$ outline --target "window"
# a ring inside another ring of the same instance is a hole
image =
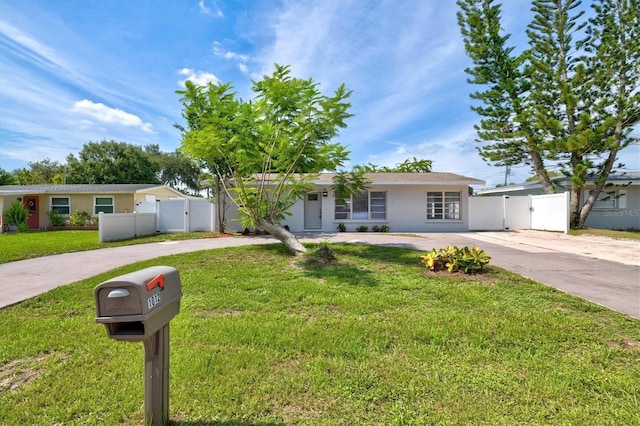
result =
[[[69,197],[51,197],[51,206],[50,210],[58,213],[62,215],[70,215],[70,201]]]
[[[427,220],[461,220],[461,192],[427,192]]]
[[[615,191],[610,191],[602,190],[599,195],[598,198],[594,204],[593,209],[612,209],[616,208],[616,199],[617,199]],[[587,194],[588,197],[588,191]]]
[[[113,197],[95,197],[94,202],[94,215],[98,215],[100,212],[107,213],[113,213],[114,211]]]
[[[357,194],[354,194],[349,198],[343,201],[336,200],[334,220],[386,220],[386,192],[381,191],[371,192],[364,191]]]

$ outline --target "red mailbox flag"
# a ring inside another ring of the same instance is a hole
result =
[[[146,284],[146,288],[148,292],[152,290],[156,285],[160,287],[162,289],[164,289],[165,283],[165,279],[163,274],[158,274],[157,276],[152,279]]]

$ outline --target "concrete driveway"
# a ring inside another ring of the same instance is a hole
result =
[[[576,237],[563,234],[535,231],[513,231],[509,232],[430,233],[407,236],[396,236],[392,234],[366,233],[308,234],[299,235],[302,242],[323,241],[357,243],[404,247],[425,251],[450,245],[465,246],[480,246],[492,256],[492,264],[640,319],[640,243],[628,240],[616,240],[598,237]],[[0,264],[0,308],[20,302],[59,286],[82,280],[124,265],[157,257],[195,251],[253,244],[270,244],[278,241],[268,237],[244,237],[189,240],[119,247],[58,255]]]

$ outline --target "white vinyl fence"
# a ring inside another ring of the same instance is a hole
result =
[[[498,231],[506,230],[527,229],[568,232],[569,228],[569,192],[556,194],[517,196],[507,196],[469,197],[469,230]]]
[[[123,213],[109,214],[99,213],[99,242],[120,240],[157,233],[179,233],[207,231],[213,231],[215,227],[215,208],[208,200],[200,199],[173,199],[139,203],[136,207],[136,213]]]

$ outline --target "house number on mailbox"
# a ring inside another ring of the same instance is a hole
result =
[[[150,309],[156,305],[161,302],[161,297],[159,292],[148,298],[148,309]]]

